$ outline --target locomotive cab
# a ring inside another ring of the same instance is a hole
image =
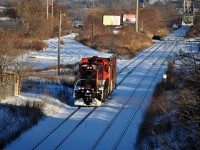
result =
[[[112,90],[115,85],[111,87],[111,85],[109,88],[109,83],[111,84],[112,79],[111,78],[113,73],[111,68],[114,66],[110,64],[110,61],[104,58],[102,58],[94,56],[95,57],[87,58],[83,58],[81,62],[79,67],[80,73],[80,79],[76,82],[74,90],[74,97],[75,99],[74,104],[78,106],[101,106],[102,102],[104,102],[106,99],[108,95]]]

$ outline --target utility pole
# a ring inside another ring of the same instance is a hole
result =
[[[183,10],[184,14],[193,14],[193,12],[194,0],[184,0],[183,5]]]
[[[185,0],[184,0],[183,5],[183,14],[185,14],[185,8],[186,4],[185,6]]]
[[[184,15],[187,15],[189,11],[188,4],[189,6],[188,1],[189,0],[184,0],[184,7],[183,5],[184,9]]]
[[[93,1],[93,9],[94,7],[94,0]]]
[[[138,32],[138,27],[139,29],[138,25],[139,26],[138,20],[140,20],[138,18],[139,14],[138,16],[139,10],[139,0],[136,0],[136,32]]]
[[[60,40],[61,34],[62,20],[62,16],[66,15],[65,14],[61,14],[61,10],[59,14],[59,18],[58,31],[58,75],[60,75]]]
[[[52,32],[53,30],[53,0],[52,1],[52,21],[51,19],[52,27]]]
[[[59,30],[58,41],[58,75],[60,75],[60,44],[61,30],[62,16],[66,15],[65,14],[61,14],[61,12],[60,10],[59,17],[59,28],[58,26]]]
[[[193,9],[194,5],[194,0],[184,0],[183,3],[183,16],[182,25],[186,25],[190,26],[193,25],[194,21],[194,7]]]
[[[48,5],[48,0],[47,1],[47,5],[46,10],[47,20],[48,18],[48,11],[49,13],[48,7],[49,3]]]
[[[94,0],[93,1],[93,8],[91,9],[92,11],[92,39],[91,37],[92,43],[92,47],[94,43]]]
[[[59,24],[58,31],[59,29],[58,42],[58,75],[60,75],[60,44],[61,30],[61,11],[59,14]]]
[[[92,12],[92,47],[94,43],[94,13]],[[93,10],[92,10],[93,11]]]

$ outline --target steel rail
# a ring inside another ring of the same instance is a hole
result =
[[[158,70],[155,75],[153,79],[147,88],[147,89],[144,94],[139,104],[136,109],[131,116],[123,131],[122,130],[121,134],[118,139],[116,143],[115,144],[114,148],[112,149],[116,149],[117,147],[124,135],[131,123],[133,119],[140,107],[145,98],[149,91],[149,90],[152,86],[154,82],[162,67],[162,64],[167,60],[167,56],[162,62],[160,65],[160,68],[159,66]],[[177,45],[177,42],[176,42],[173,49],[171,51],[169,55],[170,55]]]
[[[170,48],[170,44],[169,46],[162,54],[152,65],[148,70],[144,76],[140,81],[136,88],[133,90],[129,97],[119,110],[112,119],[107,127],[101,135],[94,145],[92,149],[95,149],[96,148],[98,144],[102,139],[106,133],[110,128],[119,115],[125,107],[126,105],[129,101],[135,92],[136,90],[140,85],[147,75],[148,73],[154,66],[153,64],[157,62],[163,55],[165,53],[169,50],[167,49]],[[151,84],[150,85],[143,97],[144,97],[139,103],[139,105],[137,107],[136,111],[132,117],[130,118],[133,118],[139,108],[143,101],[143,100],[145,97],[148,92],[149,88],[153,85]],[[166,57],[165,59],[160,65],[159,71],[157,73],[154,77],[153,81],[151,83],[153,83],[154,79],[155,81],[156,76],[160,70],[162,66],[163,62],[166,62],[164,61],[168,58]],[[173,51],[177,44],[176,43],[173,49],[172,48],[170,53],[170,55],[172,51]],[[169,55],[168,53],[167,57]],[[133,71],[135,69],[134,67]],[[130,73],[132,72],[131,70]]]
[[[71,130],[71,131],[68,135],[67,133],[67,137],[66,135],[65,138],[53,149],[58,149],[69,136],[82,124],[91,114],[95,111],[97,107],[94,107],[81,121],[75,126],[73,130]]]
[[[63,124],[77,112],[78,112],[81,107],[78,108],[69,115],[68,116],[67,118],[66,118],[53,130],[42,140],[32,149],[35,149],[43,142],[53,133]],[[59,145],[56,146],[56,149],[72,134],[82,123],[85,119],[86,120],[96,109],[96,107],[93,108],[95,109],[93,109],[78,123],[70,133],[66,136],[65,137],[59,144]],[[137,58],[135,59],[125,67],[119,71],[121,72],[117,73],[119,74],[126,68],[132,64],[137,60],[143,56],[143,55],[147,53],[155,47],[158,43],[156,43],[155,46],[153,46],[147,51]],[[127,78],[128,75],[132,73],[130,72],[133,72],[134,69],[140,64],[153,54],[160,46],[158,48],[151,53],[146,57],[145,58],[141,63],[137,64],[135,68],[134,66],[133,70],[129,72],[124,78],[124,79],[121,80],[124,80],[120,82],[117,86],[119,86],[121,82],[122,83],[125,79],[126,78]]]
[[[44,137],[46,138],[44,138],[34,147],[32,148],[35,149],[43,142],[53,133],[63,124],[68,120],[69,120],[69,118],[75,114],[77,111],[78,113],[78,110],[82,107],[79,107],[76,109],[64,119],[61,123],[56,126],[56,128],[55,128]]]

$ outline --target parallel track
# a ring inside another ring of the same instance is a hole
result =
[[[109,124],[108,126],[99,138],[93,147],[94,150],[95,148],[101,140],[105,134],[112,125],[117,117],[124,108],[125,106],[131,98],[134,93],[135,93],[136,89],[130,94],[130,97],[128,98],[126,103],[124,103],[124,104]],[[68,116],[54,129],[42,140],[32,149],[36,149],[39,148],[40,144],[41,144],[46,140],[47,140],[49,136],[57,130],[63,124],[67,121],[75,114],[81,109],[79,108],[77,108]],[[98,108],[92,108],[85,117],[80,119],[80,122],[75,126],[74,127],[63,139],[55,148],[57,149],[66,139],[70,137],[70,136],[82,123],[84,121]],[[119,86],[134,70],[138,66],[149,57],[154,53],[156,52],[155,49],[154,51],[148,54],[145,58],[145,59],[140,62],[130,71],[127,74],[118,84],[117,86]],[[144,55],[149,52],[158,44],[155,44],[152,48],[146,51],[140,56],[135,59],[130,63],[118,72],[118,76],[121,73],[132,64]],[[128,127],[134,116],[134,115],[137,111],[136,109],[136,112],[131,116],[130,120],[126,126],[126,127],[123,132],[122,131],[120,138],[119,136],[118,141],[115,145],[114,149],[115,149],[121,140]],[[140,102],[137,108],[137,110],[140,106],[144,98],[148,91],[147,89],[147,91],[143,97],[143,98]],[[137,89],[142,82],[142,81],[146,76],[148,72],[147,72],[143,78],[137,86]],[[151,87],[154,80],[152,80],[150,85],[149,85],[148,89]],[[159,71],[158,71],[154,78],[155,79]],[[159,45],[156,50],[160,48],[159,47],[162,45]],[[157,59],[156,61],[157,62],[160,59]],[[166,52],[164,51],[162,55]],[[152,64],[151,69],[153,66]],[[164,59],[163,63],[165,61]],[[174,48],[176,45],[175,43],[175,45]],[[160,67],[161,68],[162,64]],[[82,109],[84,109],[83,107]]]
[[[71,117],[77,112],[80,110],[80,107],[79,107],[76,109],[70,114],[59,124],[48,134],[44,137],[46,138],[44,138],[32,149],[37,149],[41,143],[42,144],[46,139],[48,139],[49,136],[55,132],[56,132],[57,129],[70,119],[70,117]],[[129,66],[137,60],[143,56],[144,56],[144,54],[149,53],[145,58],[144,60],[143,58],[143,61],[151,55],[151,54],[155,52],[154,50],[152,53],[150,53],[149,52],[159,44],[157,42],[156,44],[146,51],[144,51],[146,52],[141,54],[143,55],[141,55],[135,59],[130,63],[118,72],[117,75],[119,74]],[[87,117],[82,118],[82,119],[79,124],[77,124],[69,135],[66,136],[63,141],[68,137],[69,137],[70,134],[84,121],[82,120],[84,120],[90,115],[85,116]],[[123,80],[129,75],[127,74],[125,78],[124,76],[124,79],[120,81],[121,82],[116,85],[119,86],[122,81],[123,83]],[[91,113],[92,112],[97,108],[95,108],[91,110]],[[155,49],[157,50],[160,46],[160,45]],[[56,44],[52,43],[50,44],[54,45]],[[137,65],[138,66],[141,62]],[[90,112],[88,113],[91,114]]]
[[[125,108],[126,110],[126,105],[131,99],[133,95],[137,90],[142,83],[145,78],[154,66],[153,64],[148,70],[141,80],[139,82],[137,85],[138,86],[134,89],[133,90],[130,95],[129,98],[126,99],[124,104],[123,105],[113,118],[110,122],[106,129],[104,131],[99,138],[94,145],[92,149],[96,149],[98,145],[103,138],[107,132],[112,126],[119,115]],[[150,83],[146,90],[146,91],[142,97],[142,98],[139,103],[135,111],[133,111],[133,113],[125,128],[124,129],[121,134],[117,141],[117,142],[114,147],[115,150],[117,146],[124,134],[131,122],[141,105],[145,97],[153,83],[161,68],[163,63],[167,58],[167,57],[164,58],[166,59],[162,61],[162,63],[160,63],[160,66],[153,79]],[[156,62],[159,61],[162,57],[168,50],[168,48],[170,48],[171,50],[170,55],[171,53],[174,49],[175,48],[171,48],[170,47],[170,44],[169,46],[165,51],[163,51],[163,52],[154,63],[158,63]],[[175,47],[176,47],[177,42],[174,46]],[[134,69],[131,71],[132,72]]]
[[[38,146],[43,142],[53,133],[63,124],[68,120],[69,120],[70,117],[74,115],[74,114],[80,110],[80,107],[79,107],[76,109],[70,114],[59,124],[47,135],[46,136],[46,137],[41,140],[33,149],[37,149]]]
[[[55,128],[42,140],[32,149],[37,149],[44,141],[48,139],[49,136],[55,132],[56,132],[56,130],[71,118],[75,113],[79,111],[80,107],[74,111],[67,117]],[[70,136],[73,132],[74,131],[80,126],[83,121],[87,119],[90,115],[91,114],[96,110],[96,107],[94,107],[89,113],[88,111],[88,116],[87,114],[84,118],[83,117],[80,121],[65,137],[56,147],[57,148]],[[144,60],[143,58],[143,61],[147,58],[152,54],[156,52],[154,51],[152,52],[146,56]],[[129,66],[130,65],[138,59],[135,59],[136,60],[134,60],[127,66],[123,68],[123,70]],[[119,82],[117,86],[121,85],[119,84],[131,73],[128,73],[124,78],[122,81]],[[147,54],[152,48],[146,52]],[[138,58],[139,60],[139,58],[143,56],[144,54]],[[157,49],[156,47],[156,50],[160,47],[160,45]],[[138,66],[141,62],[137,65]],[[132,72],[135,68],[131,71]],[[120,71],[121,72],[117,74],[119,74],[122,72]],[[157,45],[156,43],[155,45]]]
[[[114,117],[114,119],[110,122],[110,126],[111,126],[114,121],[117,117],[126,104],[131,97],[135,91],[131,94],[131,96],[130,97],[124,105],[123,108],[122,106],[119,112],[118,110],[118,114],[117,112],[116,117]],[[117,86],[119,86],[122,82],[124,79],[125,81],[125,77],[126,78],[130,75],[128,74],[132,74],[130,73],[134,71],[133,70],[137,67],[134,67],[124,78],[123,80],[122,78],[122,81],[120,83],[119,82]],[[60,145],[62,145],[63,141],[62,142],[55,148],[59,148]],[[148,57],[156,51],[153,51],[150,55],[146,56]],[[142,63],[145,59],[142,61],[142,62],[137,65],[137,66]],[[63,140],[65,140],[70,136],[66,136],[68,137]],[[105,134],[107,130],[105,130],[105,133],[103,134]],[[97,143],[95,145],[99,143],[97,141]],[[142,102],[141,100],[140,105]],[[132,63],[133,62],[129,63],[132,64]],[[146,73],[145,77],[147,75]],[[138,108],[140,106],[139,104]],[[90,115],[86,116],[89,117],[89,116]],[[108,130],[109,128],[110,127],[107,128]],[[165,53],[164,51],[163,54]],[[139,83],[138,86],[140,85]],[[157,60],[159,60],[158,58]],[[92,114],[91,112],[90,114]],[[170,48],[170,45],[169,46]],[[84,119],[85,121],[85,118]],[[102,136],[103,138],[103,135]]]

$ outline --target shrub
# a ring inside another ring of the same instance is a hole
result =
[[[189,57],[189,55],[184,55],[182,54],[178,57],[182,62],[186,62],[174,69],[173,63],[169,63],[169,66],[167,72],[168,77],[166,81],[160,82],[157,86],[151,103],[145,115],[145,118],[139,130],[136,146],[139,149],[143,149],[147,147],[153,149],[198,149],[200,145],[200,128],[199,130],[200,122],[200,108],[199,81],[199,65],[196,65],[198,60],[194,57]],[[186,59],[187,61],[183,60]]]
[[[25,102],[20,106],[8,104],[0,104],[0,110],[1,114],[0,121],[0,149],[2,149],[9,143],[18,137],[25,131],[38,123],[38,122],[44,115],[42,110],[44,105],[42,102]]]
[[[48,45],[47,45],[41,41],[33,41],[30,46],[29,48],[32,50],[43,50],[48,48]]]

